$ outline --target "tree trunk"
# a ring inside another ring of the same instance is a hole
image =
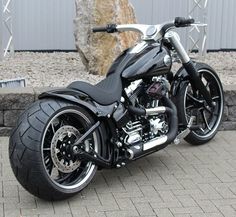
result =
[[[136,23],[135,13],[133,7],[129,4],[128,0],[83,0],[76,0],[76,4],[77,14],[75,21],[76,31],[75,29],[76,46],[84,64],[89,72],[95,74],[106,74],[112,62],[118,55],[121,51],[133,45],[137,42],[138,38],[138,34],[129,32],[117,34],[97,33],[92,33],[91,28],[97,26],[103,26],[109,23],[123,24],[132,23]]]

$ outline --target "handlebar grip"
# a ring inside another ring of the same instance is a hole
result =
[[[177,17],[175,19],[175,26],[178,27],[185,27],[190,25],[194,23],[195,21],[195,20],[191,18]]]
[[[96,27],[92,28],[92,30],[94,33],[99,32],[106,32],[107,31],[107,27]]]
[[[113,33],[118,31],[116,27],[118,26],[115,24],[109,24],[105,27],[95,27],[91,30],[95,33],[96,32],[102,32]]]

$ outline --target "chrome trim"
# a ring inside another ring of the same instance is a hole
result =
[[[182,63],[188,63],[190,60],[190,58],[184,48],[180,41],[180,37],[179,36],[176,32],[170,31],[166,33],[165,38],[169,40],[172,45],[175,49],[178,54],[179,58],[181,59]]]
[[[146,109],[146,115],[149,116],[157,115],[161,113],[161,114],[166,112],[166,107],[162,106],[154,108]]]
[[[134,153],[131,149],[127,149],[127,151],[130,155],[129,158],[130,160],[134,158]]]
[[[192,126],[195,119],[195,116],[191,116],[186,129],[182,131],[182,132],[178,134],[174,141],[174,144],[177,145],[182,141],[180,140],[182,140],[187,136],[188,136],[191,131],[190,129]]]
[[[139,43],[133,47],[131,51],[128,53],[132,54],[136,54],[139,53],[144,50],[147,46],[148,45],[146,41],[141,41],[143,42]]]
[[[144,80],[141,79],[134,81],[126,88],[125,89],[126,94],[129,98],[133,93],[143,81]]]
[[[134,24],[126,24],[122,25],[117,25],[116,30],[117,28],[118,32],[130,31],[134,31],[142,34],[142,38],[144,41],[153,40],[157,41],[157,40],[161,39],[162,35],[161,33],[161,29],[162,25],[152,25]],[[150,28],[152,28],[152,33],[154,34],[150,34]]]
[[[167,54],[164,58],[164,63],[168,68],[171,64],[171,57],[168,55]]]
[[[168,137],[165,135],[166,136],[162,136],[154,139],[146,143],[144,143],[143,148],[144,151],[148,150],[157,146],[164,144],[166,142],[167,142]]]

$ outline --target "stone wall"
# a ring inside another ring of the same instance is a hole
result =
[[[226,85],[228,86],[224,86],[225,96],[225,105],[224,112],[223,123],[221,126],[221,130],[236,130],[236,85]]]
[[[52,89],[53,88],[4,88],[0,90],[0,136],[7,136],[10,134],[12,127],[14,127],[19,116],[25,109],[28,106],[37,100],[39,94],[44,91]]]
[[[40,93],[51,88],[24,88],[10,89],[1,89],[0,94],[0,136],[5,136],[9,135],[11,130],[15,125],[17,119],[19,115],[23,112],[26,107],[35,101]],[[228,86],[224,87],[225,91],[225,111],[223,119],[223,122],[221,126],[221,130],[236,130],[236,85]]]

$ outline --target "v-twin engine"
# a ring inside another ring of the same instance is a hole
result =
[[[137,105],[137,107],[130,105],[128,109],[130,114],[138,115],[139,118],[132,122],[133,121],[128,122],[125,127],[122,128],[124,133],[123,139],[123,143],[128,154],[129,159],[135,159],[153,151],[156,151],[162,148],[174,140],[177,134],[178,127],[178,123],[177,114],[176,108],[172,101],[166,96],[168,91],[168,86],[164,78],[158,78],[154,83],[150,85],[144,90],[147,94],[147,98],[153,99],[154,104],[147,103],[147,107],[143,103],[141,107],[138,104],[140,103],[139,98],[140,90],[142,93],[142,86],[140,80],[133,83],[130,87],[126,89],[126,93],[133,105]],[[162,106],[158,106],[158,102],[160,99],[162,102]]]
[[[168,130],[168,125],[164,122],[166,121],[162,121],[158,118],[154,119],[147,120],[146,126],[140,121],[133,122],[129,122],[123,129],[123,130],[125,134],[124,141],[123,141],[126,147],[126,151],[127,151],[129,155],[129,159],[133,159],[136,158],[141,155],[146,151],[153,148],[163,144],[168,140],[168,138],[165,134]],[[152,112],[154,112],[153,109]]]

